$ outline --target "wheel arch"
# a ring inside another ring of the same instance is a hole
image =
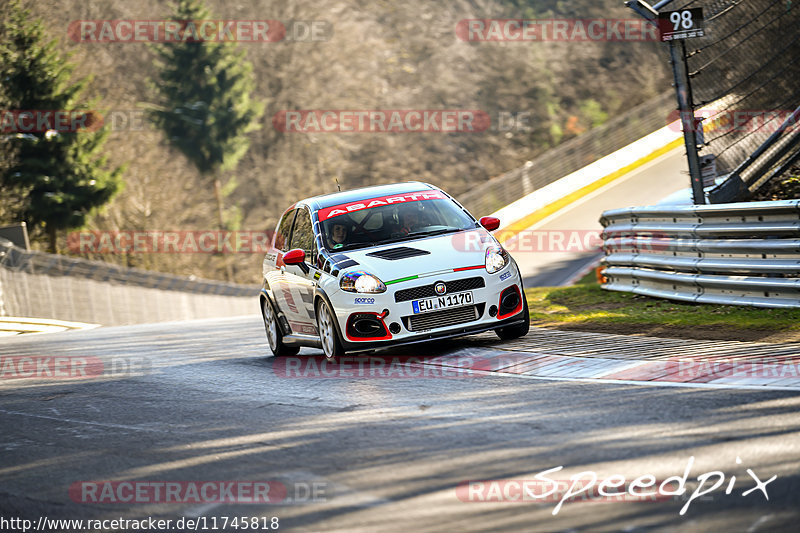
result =
[[[320,301],[324,301],[328,306],[334,316],[332,317],[337,334],[341,343],[346,346],[347,341],[346,340],[342,333],[338,318],[336,316],[335,308],[330,300],[329,296],[324,289],[317,287],[314,294],[314,302],[315,320],[316,318],[316,310]]]

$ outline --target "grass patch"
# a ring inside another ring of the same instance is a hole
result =
[[[800,331],[800,309],[764,309],[722,305],[685,303],[605,290],[601,289],[592,272],[572,287],[541,287],[526,290],[532,323],[553,326],[620,326],[624,325],[661,326],[672,328],[703,328],[720,327],[722,332],[741,330],[782,331]],[[623,328],[627,333],[631,328]],[[617,328],[610,327],[609,332]]]

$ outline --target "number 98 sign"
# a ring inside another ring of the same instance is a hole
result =
[[[681,39],[685,39],[704,36],[704,24],[702,8],[694,8],[672,11],[666,11],[659,13],[658,20],[658,25],[661,41],[666,42]]]

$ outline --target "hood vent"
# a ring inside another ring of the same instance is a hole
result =
[[[430,252],[423,250],[407,247],[397,247],[389,249],[367,253],[366,256],[376,257],[387,260],[396,260],[419,256],[431,254]]]

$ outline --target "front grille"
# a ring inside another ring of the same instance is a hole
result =
[[[479,318],[481,313],[475,304],[470,306],[460,307],[405,317],[402,317],[404,324],[409,331],[420,331],[450,326],[476,320]]]
[[[437,296],[433,284],[421,286],[402,290],[395,292],[395,303]],[[464,291],[486,287],[483,277],[473,277],[449,281],[445,283],[447,287],[447,294],[451,293]]]

